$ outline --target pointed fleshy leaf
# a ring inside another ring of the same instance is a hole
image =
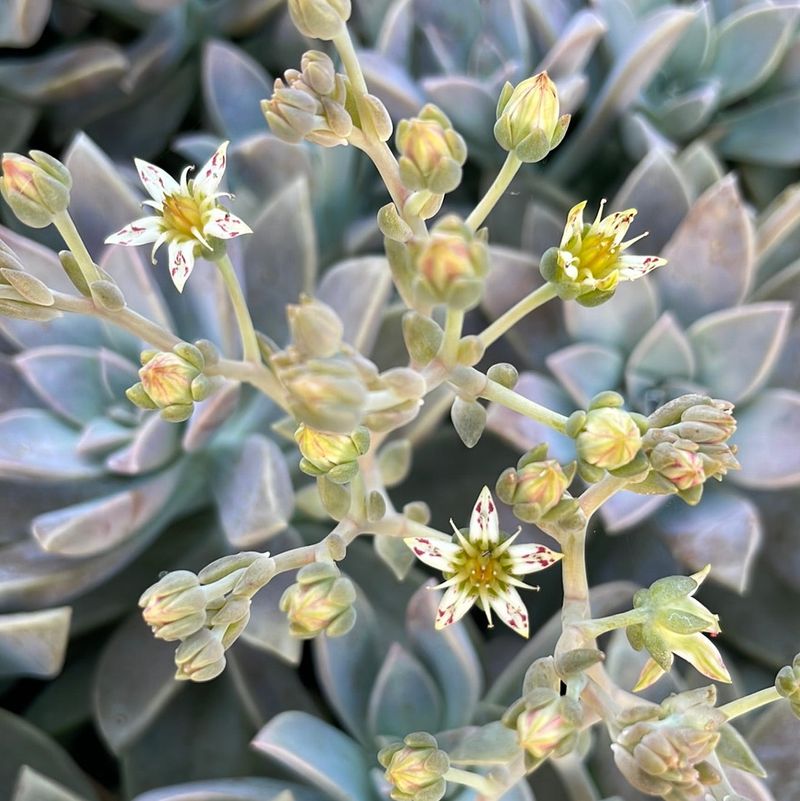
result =
[[[288,782],[283,780],[255,777],[240,777],[192,782],[151,790],[137,796],[134,801],[207,801],[211,799],[223,801],[325,801],[325,796],[317,791],[305,786]]]
[[[398,643],[393,643],[372,687],[367,719],[374,736],[385,736],[401,739],[411,731],[438,731],[441,727],[442,699],[439,691],[426,669]]]
[[[570,76],[582,71],[608,27],[602,17],[592,10],[580,10],[570,18],[565,29],[561,33],[559,38],[538,66],[536,71],[547,70],[554,80],[564,76]]]
[[[95,350],[73,346],[51,346],[26,351],[15,358],[15,364],[32,388],[48,406],[72,423],[85,424],[93,419],[103,416],[108,406],[123,400],[122,396],[113,394],[105,378],[109,373],[126,378],[121,382],[117,380],[115,384],[125,383],[129,386],[137,381],[137,372],[133,364],[117,354],[105,349]]]
[[[752,282],[754,265],[754,232],[752,222],[743,204],[733,176],[729,176],[708,190],[698,199],[661,254],[668,260],[667,266],[658,272],[656,279],[666,304],[683,324],[688,324],[703,314],[734,305],[744,299]]]
[[[90,782],[63,748],[53,740],[36,729],[23,719],[4,710],[0,710],[0,740],[3,744],[3,758],[0,762],[0,794],[7,799],[13,799],[13,789],[18,778],[20,769],[25,765],[51,780],[56,782],[86,801],[97,801],[97,796]]]
[[[748,499],[734,491],[707,487],[701,503],[694,508],[675,501],[660,511],[656,519],[656,524],[674,555],[691,570],[698,570],[708,564],[712,565],[711,579],[742,593],[747,588],[754,558],[762,539],[762,530],[757,509]]]
[[[272,94],[271,79],[260,65],[242,50],[227,42],[212,40],[206,43],[203,55],[203,92],[206,108],[215,127],[225,137],[234,140],[263,132],[265,124],[258,102]]]
[[[414,555],[402,541],[391,537],[375,537],[373,541],[375,552],[390,569],[397,579],[402,581],[414,564]]]
[[[315,293],[317,298],[332,307],[342,320],[344,327],[344,339],[362,353],[369,354],[375,341],[392,285],[391,276],[386,259],[379,257],[363,257],[346,260],[326,271]]]
[[[741,9],[722,20],[716,29],[716,40],[713,59],[710,65],[710,74],[720,81],[722,88],[721,99],[726,104],[731,103],[748,95],[765,82],[778,65],[792,37],[792,32],[797,16],[797,9],[792,7],[761,6]]]
[[[636,220],[636,233],[648,231],[649,235],[637,246],[637,252],[659,254],[691,206],[690,193],[685,181],[670,156],[661,149],[652,149],[630,174],[610,205],[614,209],[636,208],[638,212]]]
[[[676,164],[686,185],[691,188],[691,200],[695,199],[723,178],[724,171],[721,162],[709,145],[700,139],[688,145],[677,157]]]
[[[285,457],[278,446],[271,440],[254,433],[232,454],[221,456],[217,476],[213,484],[222,526],[228,540],[237,548],[250,548],[261,544],[285,529],[291,516],[294,504],[293,490]]]
[[[621,491],[604,503],[599,512],[607,534],[614,534],[620,533],[641,522],[658,510],[667,500],[670,496],[655,496],[641,495],[630,492]]]
[[[20,771],[11,801],[85,801],[85,797],[79,796],[68,790],[64,786],[49,779],[26,765],[23,765]]]
[[[479,661],[464,624],[458,623],[439,631],[435,630],[434,623],[437,608],[441,599],[441,593],[426,586],[419,589],[412,598],[408,606],[407,617],[407,630],[409,641],[440,687],[444,703],[441,728],[446,729],[464,725],[471,720],[482,690],[482,679]]]
[[[708,386],[713,395],[737,403],[752,396],[766,381],[781,352],[788,333],[793,308],[787,303],[772,302],[756,304],[721,311],[698,320],[688,332],[697,360],[697,379]]]
[[[43,678],[55,677],[62,668],[68,639],[71,611],[70,607],[60,607],[54,609],[6,615],[0,615],[0,676],[33,676]]]
[[[615,389],[620,386],[623,373],[623,356],[617,351],[608,347],[591,343],[577,343],[552,353],[547,359],[547,366],[568,392],[579,407],[587,407],[591,398],[600,392]]]
[[[761,762],[769,777],[769,786],[777,800],[790,799],[800,785],[800,762],[797,758],[796,750],[792,746],[800,737],[800,719],[793,712],[788,703],[775,703],[757,719],[748,733],[748,742]]]
[[[96,477],[102,474],[102,467],[81,456],[77,449],[79,433],[48,412],[37,409],[19,409],[0,415],[0,476],[46,480],[78,480]]]
[[[625,283],[619,286],[611,300],[596,307],[588,308],[573,302],[567,303],[563,309],[567,329],[574,339],[595,342],[628,352],[633,349],[657,319],[659,304],[651,280],[640,280]]]
[[[150,414],[144,418],[143,423],[137,428],[129,445],[122,449],[111,454],[106,460],[106,467],[112,472],[127,475],[138,475],[161,467],[177,456],[180,427],[164,420],[157,414]]]
[[[550,457],[565,462],[574,458],[574,451],[570,442],[562,435],[558,434],[548,427],[493,402],[488,409],[487,428],[513,446],[522,452],[542,443],[548,443]],[[574,411],[574,405],[567,396],[555,383],[540,375],[532,372],[521,373],[514,390],[525,397],[562,414],[569,415]]]
[[[195,409],[188,423],[182,439],[182,446],[185,451],[190,453],[201,449],[216,432],[220,426],[235,412],[239,405],[241,390],[241,384],[232,381],[228,381],[208,398],[200,403],[195,404]]]
[[[548,207],[532,201],[526,209],[523,221],[523,228],[520,235],[521,248],[524,254],[533,254],[537,259],[549,248],[559,243],[564,230],[564,219]],[[531,282],[539,279],[535,265],[530,265],[524,262],[522,258],[516,257],[514,263],[518,262],[520,268],[530,272],[529,278]],[[494,274],[496,264],[492,263],[492,270]],[[491,287],[494,281],[490,281],[487,292]],[[493,247],[492,253],[497,252]]]
[[[731,479],[742,486],[755,489],[775,489],[800,485],[800,450],[796,446],[793,435],[800,425],[800,393],[784,389],[768,389],[762,393],[751,403],[736,412],[738,426],[734,439],[738,449],[737,457],[742,465],[742,470],[730,475]]]
[[[304,179],[296,179],[272,199],[252,226],[255,234],[246,238],[243,255],[247,298],[256,328],[281,343],[285,341],[288,328],[285,312],[286,303],[296,303],[301,292],[311,292],[317,270],[314,226],[311,211],[308,186]]]
[[[31,46],[38,40],[46,24],[51,11],[51,4],[46,0],[12,0],[7,7],[6,13],[0,16],[0,47],[17,47],[22,48]]]
[[[367,771],[371,766],[360,746],[340,730],[310,715],[300,712],[285,712],[276,717],[255,736],[252,746],[302,777],[304,781],[310,782],[336,801],[370,801],[372,794]]]

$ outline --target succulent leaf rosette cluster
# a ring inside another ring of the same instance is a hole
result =
[[[800,469],[791,434],[800,423],[800,376],[795,359],[800,200],[796,128],[800,13],[793,3],[544,2],[538,1],[324,0],[200,5],[180,0],[124,1],[76,11],[25,3],[0,24],[0,45],[36,49],[0,63],[1,174],[0,283],[0,490],[7,523],[0,539],[0,669],[16,714],[0,711],[0,739],[12,743],[0,793],[12,801],[171,801],[213,798],[314,801],[438,801],[626,798],[632,793],[674,801],[785,801],[795,783],[800,677],[795,626],[800,570],[793,515]],[[73,763],[56,738],[89,767],[82,736],[92,724],[119,765],[119,780]],[[18,154],[33,130],[38,145],[59,153],[78,127],[61,160],[39,148]],[[556,564],[526,600],[527,577]],[[14,683],[19,677],[53,678],[40,689]],[[726,685],[694,690],[701,677]]]

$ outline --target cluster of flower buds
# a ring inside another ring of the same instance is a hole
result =
[[[634,689],[638,691],[649,686],[671,669],[675,655],[682,657],[704,675],[714,680],[729,683],[731,679],[717,648],[705,634],[715,636],[720,633],[719,618],[693,597],[709,573],[710,565],[691,576],[675,576],[659,579],[646,590],[638,590],[633,597],[634,614],[640,621],[627,626],[626,632],[631,645],[637,650],[645,649],[650,656]]]
[[[560,115],[559,99],[556,87],[546,72],[541,72],[521,82],[515,86],[507,82],[501,92],[497,107],[497,121],[494,127],[494,134],[497,141],[505,150],[512,151],[523,162],[530,163],[540,161],[563,140],[570,120],[570,114]]]
[[[784,666],[778,673],[776,679],[775,686],[779,694],[790,702],[792,710],[797,717],[800,718],[800,652],[795,657],[791,665]]]
[[[213,679],[223,671],[226,663],[225,652],[237,639],[248,623],[252,596],[270,580],[275,572],[275,565],[268,553],[245,552],[217,559],[197,574],[184,570],[169,572],[143,593],[139,601],[143,617],[157,638],[171,642],[180,641],[175,657],[177,679],[201,682]]]
[[[424,239],[408,239],[404,241],[397,241],[387,236],[386,251],[396,284],[418,305],[426,308],[442,303],[454,309],[468,310],[476,306],[482,294],[484,281],[488,268],[488,252],[485,229],[476,234],[456,215],[447,215],[433,227],[430,236]]]
[[[325,53],[311,50],[303,54],[301,61],[301,70],[290,69],[285,71],[283,80],[276,78],[274,86],[274,92],[271,98],[261,102],[262,111],[273,133],[284,141],[295,143],[305,140],[327,147],[347,144],[354,122],[345,107],[347,98],[347,80],[343,75],[336,73],[332,60]]]
[[[523,688],[524,695],[509,708],[502,717],[503,724],[517,731],[518,743],[525,752],[526,770],[533,771],[548,758],[564,756],[575,748],[583,719],[581,704],[572,697],[560,693],[561,682],[557,674],[552,656],[537,660],[528,668]]]
[[[194,345],[183,342],[175,346],[172,351],[145,350],[141,354],[140,381],[125,391],[128,399],[138,407],[150,410],[160,409],[162,418],[170,422],[182,422],[190,417],[194,409],[194,403],[204,400],[213,392],[217,385],[215,381],[204,374],[205,359],[201,350]]]
[[[39,321],[47,321],[60,316],[60,312],[52,308],[55,299],[49,288],[41,281],[34,276],[24,271],[24,267],[13,250],[0,239],[0,314],[14,318]]]
[[[570,210],[560,244],[545,251],[540,261],[540,271],[544,279],[552,284],[560,298],[567,300],[575,299],[584,306],[596,306],[610,299],[620,281],[631,281],[642,277],[667,262],[663,258],[652,256],[634,256],[624,252],[646,234],[641,235],[626,242],[622,241],[636,214],[636,208],[611,214],[601,219],[605,200],[601,204],[595,219],[590,225],[583,222],[583,212],[586,205],[584,200]]]
[[[648,457],[652,470],[644,481],[630,486],[632,491],[642,494],[676,494],[688,504],[696,504],[702,496],[704,482],[710,478],[721,480],[728,470],[740,468],[735,456],[736,448],[727,442],[736,430],[736,422],[732,414],[733,404],[697,394],[687,394],[667,403],[647,418],[648,429],[642,440],[643,451]]]
[[[574,462],[564,466],[554,459],[547,458],[547,444],[542,444],[529,451],[520,458],[516,468],[508,468],[499,477],[496,487],[497,496],[505,503],[511,505],[515,516],[524,522],[537,523],[545,519],[556,520],[572,510],[575,502],[565,494],[574,477],[577,466]]]
[[[612,748],[617,766],[633,787],[648,795],[659,796],[672,801],[691,801],[706,798],[710,786],[720,783],[722,776],[709,762],[720,740],[720,729],[726,722],[726,715],[715,707],[717,690],[712,686],[669,696],[659,707],[651,705],[629,708],[620,714],[618,722],[620,729]]]
[[[321,561],[309,564],[298,571],[295,583],[286,589],[280,600],[280,609],[287,614],[291,635],[301,639],[310,639],[324,632],[331,637],[342,636],[352,629],[356,619],[356,612],[354,605],[356,594],[354,586],[350,580],[341,574],[334,562]]]
[[[269,356],[270,365],[287,392],[290,411],[297,421],[319,431],[351,435],[361,424],[373,431],[393,429],[413,419],[419,411],[420,399],[425,391],[425,382],[417,372],[406,368],[396,368],[380,373],[374,364],[342,340],[342,323],[333,309],[320,301],[304,298],[299,305],[289,306],[288,313],[292,342],[287,348],[278,351],[276,347]]]
[[[369,431],[362,425],[349,434],[319,431],[301,423],[294,436],[301,454],[300,469],[308,475],[315,477],[324,475],[334,483],[341,484],[350,482],[358,472],[358,458],[368,452],[370,441]]]
[[[4,153],[2,159],[2,178],[0,178],[0,192],[11,209],[20,221],[33,228],[43,228],[53,223],[56,216],[66,210],[69,204],[72,181],[69,171],[61,162],[48,154],[36,149],[29,152],[29,158],[16,153]]]
[[[598,481],[608,472],[632,480],[646,475],[650,465],[642,452],[642,435],[647,426],[643,417],[623,410],[624,399],[616,392],[608,391],[599,394],[593,398],[586,412],[577,411],[568,420],[566,433],[575,439],[578,459],[578,472],[585,481],[592,483]]]
[[[378,754],[378,761],[385,769],[385,777],[391,787],[390,796],[394,801],[439,801],[445,794],[447,787],[445,776],[450,768],[450,761],[447,753],[439,748],[436,738],[426,732],[416,732],[406,736],[402,742],[386,746]]]
[[[448,117],[434,104],[426,104],[417,117],[401,120],[398,125],[395,142],[399,153],[399,170],[402,184],[413,193],[405,204],[404,213],[419,214],[424,218],[432,217],[440,208],[443,195],[454,190],[461,182],[462,168],[467,156],[467,149],[464,140],[454,129]]]
[[[351,14],[351,0],[289,0],[288,6],[291,19],[296,28],[305,36],[325,40],[333,39],[344,30],[344,26]]]

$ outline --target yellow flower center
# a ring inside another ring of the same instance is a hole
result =
[[[602,279],[614,270],[619,256],[619,248],[614,245],[614,235],[604,235],[592,230],[583,237],[580,248],[574,254],[578,260],[578,267],[581,275],[590,276],[596,279]]]
[[[167,230],[180,234],[188,238],[194,237],[196,232],[202,232],[203,225],[201,205],[192,195],[177,194],[168,196],[163,200],[163,215],[164,225]]]

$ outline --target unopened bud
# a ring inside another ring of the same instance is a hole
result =
[[[335,355],[342,347],[343,323],[331,306],[304,296],[299,304],[287,306],[287,315],[293,343],[300,353],[309,357],[325,358]]]
[[[6,267],[0,267],[0,283],[14,288],[19,295],[27,301],[38,306],[53,306],[55,299],[51,291],[44,283],[34,276],[19,269],[13,269]]]
[[[489,380],[496,382],[509,389],[513,389],[519,378],[519,372],[511,363],[498,363],[490,367],[486,374]]]
[[[795,656],[791,666],[785,666],[777,673],[775,686],[778,693],[790,702],[792,710],[796,716],[800,718],[800,654]]]
[[[703,459],[697,451],[697,446],[692,447],[693,443],[679,443],[674,444],[668,443],[661,443],[654,448],[650,454],[650,461],[654,470],[675,485],[678,490],[685,490],[704,483],[705,477]]]
[[[346,483],[353,479],[358,471],[358,457],[368,452],[370,439],[369,432],[365,427],[356,428],[351,434],[341,434],[319,431],[301,423],[294,436],[303,457],[299,465],[303,472],[314,477],[325,475],[334,483]]]
[[[142,616],[157,638],[168,641],[181,640],[200,630],[206,624],[206,597],[196,575],[188,571],[180,570],[169,573],[143,593],[138,602],[142,610]]]
[[[194,403],[207,397],[213,386],[202,374],[203,363],[202,356],[197,348],[187,343],[183,343],[170,352],[146,351],[142,354],[143,367],[139,370],[140,382],[125,392],[128,397],[134,404],[144,408],[157,408],[162,410],[162,417],[171,422],[179,422],[188,418],[192,414]]]
[[[497,482],[496,491],[503,502],[513,506],[514,515],[526,522],[536,522],[554,508],[561,500],[575,473],[574,463],[566,472],[555,459],[544,459],[528,463],[519,469],[509,468],[502,473]]]
[[[557,695],[548,703],[540,707],[527,709],[520,714],[516,722],[516,728],[519,744],[535,763],[551,756],[556,757],[565,755],[575,746],[582,717],[580,704],[572,698]]]
[[[629,464],[639,453],[642,443],[640,430],[629,414],[621,409],[609,406],[590,410],[587,415],[581,431],[576,438],[576,442],[579,458],[590,465],[607,470],[615,470]]]
[[[177,669],[175,676],[176,680],[188,680],[196,682],[203,682],[211,680],[222,673],[226,664],[225,649],[221,641],[221,632],[215,633],[208,629],[202,629],[188,638],[176,649],[175,662]]]
[[[293,24],[304,36],[326,40],[331,40],[341,33],[351,13],[351,0],[289,0],[289,11]]]
[[[418,732],[406,736],[403,742],[387,746],[378,753],[378,761],[386,769],[385,778],[391,786],[390,797],[395,801],[438,801],[445,795],[446,783],[444,777],[450,767],[449,757],[446,752],[438,748],[438,743],[432,735],[422,732]]]
[[[62,163],[45,153],[35,150],[30,152],[30,158],[15,153],[4,153],[2,159],[2,177],[0,181],[0,192],[18,219],[25,224],[34,228],[42,228],[51,224],[56,216],[67,209],[70,197],[71,179],[70,173]]]

